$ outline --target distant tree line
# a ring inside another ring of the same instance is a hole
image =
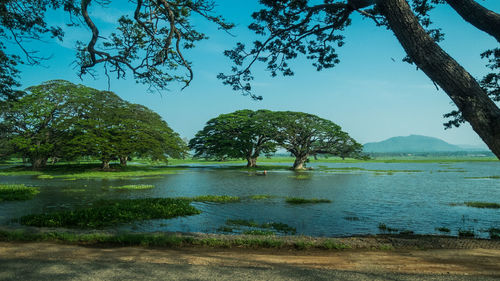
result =
[[[246,158],[248,167],[256,167],[257,159],[260,155],[269,155],[277,151],[280,147],[286,150],[296,158],[292,169],[303,169],[309,157],[324,154],[342,157],[363,158],[362,145],[357,142],[333,122],[314,115],[300,112],[260,110],[256,111],[248,110],[241,110],[226,114],[222,114],[208,121],[203,129],[197,133],[189,143],[189,147],[195,151],[195,157],[222,160],[229,158]]]
[[[43,168],[49,160],[71,160],[79,157],[90,156],[102,160],[102,169],[108,169],[111,160],[119,159],[121,165],[125,166],[129,157],[140,157],[155,160],[167,161],[167,157],[182,158],[187,155],[187,144],[168,125],[158,114],[144,106],[127,102],[112,92],[99,90],[61,80],[53,80],[29,88],[24,91],[17,91],[6,99],[0,101],[0,157],[21,157],[30,161],[34,169]]]

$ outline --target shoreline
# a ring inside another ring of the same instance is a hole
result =
[[[327,237],[263,235],[225,234],[195,233],[165,232],[139,233],[93,230],[84,231],[69,229],[37,228],[28,227],[24,228],[12,228],[1,226],[0,231],[0,242],[41,242],[58,243],[70,245],[99,246],[122,247],[135,246],[177,248],[216,248],[223,249],[232,248],[263,249],[310,250],[334,250],[338,251],[357,250],[377,250],[382,251],[405,250],[469,249],[500,249],[500,239],[470,238],[452,236],[436,235],[402,234],[388,234],[356,235],[344,237]]]

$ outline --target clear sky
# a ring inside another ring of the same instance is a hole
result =
[[[482,141],[467,124],[458,129],[444,130],[442,115],[453,109],[450,99],[442,90],[438,91],[430,80],[414,67],[401,61],[405,52],[390,30],[378,27],[371,21],[354,15],[353,23],[346,31],[346,45],[339,49],[341,63],[334,68],[317,72],[306,59],[300,58],[293,63],[295,77],[270,78],[263,65],[257,65],[254,69],[256,76],[254,87],[255,93],[264,97],[263,101],[255,101],[223,85],[215,76],[220,72],[227,72],[231,62],[222,54],[224,50],[232,48],[238,40],[250,44],[255,37],[247,28],[251,20],[251,12],[259,9],[258,0],[237,1],[231,0],[216,0],[218,13],[238,26],[232,31],[235,37],[218,30],[215,26],[199,18],[194,19],[195,25],[210,37],[185,54],[193,63],[195,78],[190,87],[180,92],[181,85],[172,85],[170,91],[160,94],[147,92],[147,85],[136,84],[130,76],[125,80],[112,80],[110,89],[128,101],[145,105],[157,112],[183,137],[192,138],[208,119],[240,109],[262,109],[299,111],[311,113],[335,122],[361,143],[383,140],[390,137],[417,134],[437,137],[454,144],[465,144],[482,145]],[[39,66],[21,66],[21,82],[23,87],[39,84],[47,80],[62,79],[104,90],[108,88],[106,78],[101,75],[96,81],[91,77],[79,79],[73,62],[75,58],[74,46],[77,39],[86,42],[90,39],[90,32],[83,28],[66,28],[65,42],[34,42],[27,45],[52,58]],[[440,45],[475,77],[480,78],[488,71],[479,55],[484,50],[498,47],[498,43],[491,37],[468,24],[446,5],[442,5],[432,13],[435,25],[441,27],[447,38]],[[106,9],[91,9],[91,15],[104,35],[113,29],[113,24],[123,12],[134,12],[123,5],[126,1],[115,1],[118,5],[113,5]],[[486,0],[479,3],[490,9],[500,13],[500,0]],[[50,22],[63,24],[67,18],[59,13],[50,13]],[[15,45],[8,45],[9,51],[15,51]]]

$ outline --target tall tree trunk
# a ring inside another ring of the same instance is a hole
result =
[[[301,156],[296,156],[296,158],[295,160],[292,168],[295,170],[301,170],[305,169],[305,164],[308,158],[308,155],[299,155]]]
[[[120,161],[120,165],[123,167],[126,167],[127,165],[128,156],[121,156],[119,157]]]
[[[109,170],[110,168],[110,160],[102,160],[102,169],[105,170]]]
[[[256,166],[257,161],[257,157],[250,156],[252,157],[248,157],[246,158],[247,162],[247,167],[256,167],[257,165]]]
[[[38,157],[34,157],[31,159],[32,167],[35,170],[41,169],[41,168],[45,167],[47,162],[48,158],[44,157],[42,157],[36,156]]]
[[[489,34],[495,38],[500,43],[500,14],[494,12],[485,8],[475,1],[473,0],[446,0],[447,3],[465,20],[477,28]]]
[[[474,130],[500,160],[500,110],[472,76],[460,65],[437,45],[421,26],[408,4],[405,0],[379,0],[378,5],[381,11],[386,17],[390,27],[409,56],[426,75],[443,89],[457,106],[462,113],[464,118],[469,122]]]

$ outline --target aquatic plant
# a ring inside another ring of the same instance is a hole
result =
[[[474,238],[475,236],[475,234],[473,230],[465,229],[459,229],[458,232],[458,237],[463,238]]]
[[[385,223],[379,223],[378,228],[383,232],[398,232],[399,230],[395,228],[388,227]]]
[[[359,221],[360,219],[359,217],[353,216],[348,216],[343,218],[346,220],[349,221]]]
[[[226,222],[227,225],[232,226],[242,226],[251,228],[270,229],[285,234],[295,234],[296,232],[296,228],[290,226],[284,223],[278,222],[269,222],[260,224],[257,222],[253,220],[237,219],[228,219]]]
[[[319,199],[315,198],[309,199],[294,197],[289,197],[291,198],[286,198],[285,202],[291,204],[307,204],[326,203],[331,203],[332,201],[328,199]]]
[[[485,176],[483,177],[465,177],[465,179],[500,179],[500,176]]]
[[[227,225],[243,226],[250,227],[259,227],[259,223],[256,223],[258,222],[252,220],[238,219],[228,219],[226,222]]]
[[[496,209],[500,208],[500,204],[496,203],[482,202],[464,202],[465,205],[469,207],[482,208],[489,208]]]
[[[36,178],[41,179],[53,179],[54,177],[55,176],[44,174],[40,175]]]
[[[445,227],[440,227],[436,228],[437,231],[445,233],[450,233],[451,231],[449,228]]]
[[[35,195],[39,193],[39,189],[35,187],[30,187],[23,184],[0,184],[0,201],[16,201],[27,200],[32,199]]]
[[[41,214],[35,214],[24,216],[19,219],[20,223],[27,226],[48,227],[91,228],[98,228],[120,224],[135,221],[155,219],[167,219],[176,217],[193,215],[201,213],[201,212],[189,204],[187,200],[168,198],[150,198],[146,199],[105,200],[94,202],[91,207]]]
[[[269,195],[263,194],[261,195],[253,195],[249,197],[253,200],[261,200],[270,199],[276,196]]]
[[[194,202],[208,202],[223,203],[240,202],[241,198],[237,196],[219,195],[200,195],[202,196],[190,197],[180,197],[177,199],[181,199]]]
[[[272,231],[266,230],[247,230],[243,232],[243,234],[250,235],[264,235],[262,236],[268,235],[272,235],[276,234]]]
[[[113,187],[114,186],[109,187],[112,189],[119,190],[137,190],[152,189],[156,186],[152,185],[125,185],[123,186],[119,186]]]
[[[500,239],[500,229],[496,228],[491,228],[488,230],[490,237],[490,239]]]

